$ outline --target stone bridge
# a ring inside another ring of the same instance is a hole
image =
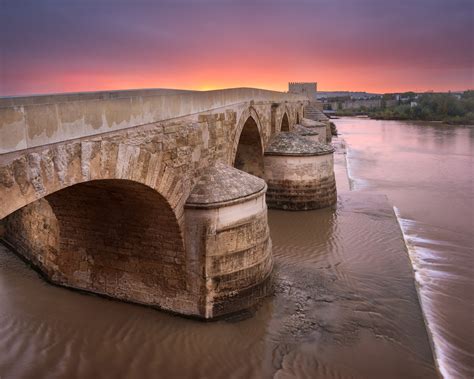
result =
[[[300,95],[245,88],[212,91],[145,90],[49,95],[0,99],[0,212],[3,240],[40,270],[49,281],[68,287],[90,291],[115,298],[154,306],[181,314],[206,318],[216,317],[252,306],[268,292],[272,262],[265,195],[268,183],[293,183],[278,167],[274,148],[266,166],[264,153],[277,133],[291,131],[295,124],[303,123],[303,111],[309,100]],[[332,174],[332,151],[314,147],[283,155],[283,171],[300,167],[309,178],[298,177],[307,188],[309,183],[318,183],[318,188],[307,196],[329,192],[327,199],[312,208],[333,204],[335,192]],[[317,159],[321,168],[310,174]]]

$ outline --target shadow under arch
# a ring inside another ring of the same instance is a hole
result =
[[[234,167],[248,173],[262,178],[264,173],[263,154],[263,142],[261,134],[261,128],[257,113],[251,107],[251,109],[243,113],[239,122],[234,142],[232,163]]]
[[[76,184],[59,190],[25,206],[7,217],[5,221],[5,240],[34,265],[53,283],[105,295],[124,300],[153,305],[172,310],[175,302],[186,290],[186,275],[184,243],[180,226],[172,209],[165,197],[152,188],[138,182],[124,179],[102,179]]]
[[[287,112],[285,112],[282,118],[280,131],[285,132],[289,132],[290,130],[289,120],[288,117]]]

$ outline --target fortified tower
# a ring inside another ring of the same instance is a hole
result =
[[[331,142],[331,135],[337,135],[337,131],[334,124],[330,122],[328,117],[323,112],[323,104],[317,98],[317,82],[289,82],[289,88],[288,93],[293,94],[303,95],[307,97],[310,103],[304,106],[303,114],[305,119],[311,123],[311,125],[305,125],[303,120],[301,125],[308,127],[315,127],[323,125],[325,126],[326,131],[321,133],[321,129],[316,131],[320,133],[318,139],[322,142]],[[309,120],[316,121],[319,125],[315,124]]]
[[[316,101],[317,99],[316,95],[317,93],[317,82],[289,82],[289,93],[306,95],[310,100],[311,101]]]

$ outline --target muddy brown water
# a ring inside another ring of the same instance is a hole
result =
[[[215,322],[204,323],[175,316],[152,309],[84,294],[50,285],[11,252],[0,244],[0,378],[318,378],[436,378],[437,374],[413,279],[413,273],[400,229],[392,209],[392,193],[389,198],[369,192],[370,180],[360,175],[364,187],[363,191],[349,192],[344,172],[344,155],[338,154],[336,168],[340,196],[337,208],[306,212],[269,211],[269,217],[275,260],[275,292],[254,313]],[[350,167],[353,178],[357,177],[357,139],[350,136],[356,129],[344,120],[338,125],[353,148],[349,148]],[[402,204],[396,204],[405,222],[415,215],[404,213]],[[377,169],[384,171],[380,162]],[[359,185],[354,178],[353,187]]]
[[[379,191],[387,195],[390,203],[397,207],[401,223],[406,236],[420,289],[422,304],[432,333],[439,365],[443,376],[447,378],[474,378],[474,328],[473,324],[474,304],[474,128],[445,126],[438,124],[343,118],[336,121],[338,129],[348,146],[348,160],[353,189],[359,191]]]

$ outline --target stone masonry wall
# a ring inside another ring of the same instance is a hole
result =
[[[2,204],[0,211],[0,219],[27,204],[70,185],[100,179],[128,179],[144,184],[156,190],[168,200],[179,219],[182,215],[182,207],[194,183],[204,169],[217,160],[223,160],[232,165],[237,149],[239,137],[245,122],[250,114],[249,109],[253,109],[264,146],[271,137],[271,103],[259,103],[257,104],[240,104],[233,107],[209,113],[190,116],[109,133],[36,148],[13,154],[0,155],[0,197]],[[283,115],[287,111],[291,127],[296,121],[296,111],[302,111],[302,103],[282,103],[276,109],[276,121],[279,129]]]
[[[270,282],[269,278],[273,263],[271,251],[271,242],[267,219],[267,209],[263,192],[257,197],[230,205],[224,205],[218,208],[208,209],[186,209],[188,223],[186,227],[190,234],[197,234],[202,237],[199,246],[190,246],[188,250],[194,250],[196,256],[204,255],[204,269],[207,291],[207,295],[203,308],[208,317],[214,317],[248,308],[256,304],[263,296],[267,295]]]
[[[324,208],[335,204],[337,200],[336,184],[334,174],[330,177],[318,180],[314,180],[296,183],[288,180],[278,180],[269,182],[267,194],[267,203],[269,208],[289,210],[307,210]]]
[[[337,200],[337,196],[335,178],[333,170],[333,154],[326,155],[301,157],[293,156],[276,156],[266,155],[264,159],[265,165],[265,178],[268,184],[267,197],[267,203],[269,208],[293,210],[320,209],[335,204]]]
[[[122,299],[154,305],[180,313],[197,314],[201,288],[190,279],[191,258],[181,245],[185,239],[184,230],[184,205],[194,184],[205,169],[219,160],[232,164],[237,150],[240,134],[247,118],[252,114],[265,147],[271,136],[271,104],[250,102],[203,114],[198,114],[56,144],[42,146],[17,153],[3,154],[0,158],[0,219],[22,208],[19,212],[6,220],[9,241],[26,257],[39,267],[56,283],[100,293]],[[275,109],[276,122],[280,125],[281,118],[286,111],[291,127],[295,122],[297,113],[302,111],[302,103],[280,103]],[[116,179],[112,185],[96,182]],[[38,226],[43,224],[44,234]]]
[[[58,269],[57,263],[57,259],[59,251],[59,226],[58,221],[50,205],[46,199],[40,199],[8,216],[4,221],[5,228],[3,238],[8,242],[15,247],[17,251],[39,268],[49,277],[53,275]]]
[[[51,195],[48,198],[57,216],[60,226],[60,255],[58,259],[59,271],[53,278],[56,282],[78,288],[90,289],[97,292],[124,299],[150,304],[154,304],[169,308],[169,304],[163,303],[164,298],[175,298],[186,289],[185,264],[184,247],[180,230],[173,213],[164,199],[154,191],[140,184],[124,181],[98,181],[74,186]]]
[[[44,272],[52,282],[70,287],[87,290],[126,300],[158,306],[167,309],[179,309],[184,313],[191,313],[197,306],[188,300],[184,246],[179,227],[172,211],[161,196],[149,188],[130,181],[108,180],[76,185],[48,196],[21,209],[8,217],[6,221],[7,230],[5,238],[27,258]]]

